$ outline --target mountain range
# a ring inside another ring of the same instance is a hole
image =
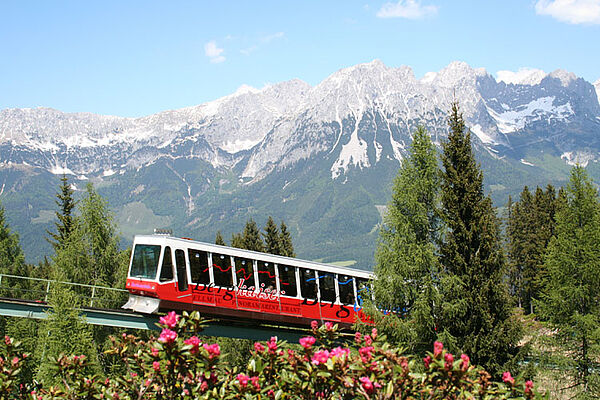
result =
[[[263,225],[268,215],[285,220],[291,229],[299,257],[329,262],[336,261],[362,268],[371,268],[378,230],[389,199],[391,185],[411,141],[411,134],[420,124],[425,126],[438,147],[447,138],[447,115],[452,101],[457,99],[473,138],[473,145],[484,172],[486,189],[498,207],[505,204],[509,195],[517,196],[524,185],[564,184],[571,165],[583,164],[594,178],[600,179],[600,79],[593,84],[562,69],[547,73],[536,69],[508,80],[496,79],[482,68],[473,68],[463,62],[454,62],[438,72],[429,72],[418,80],[410,67],[391,68],[377,60],[337,71],[314,87],[297,79],[257,89],[243,85],[235,93],[201,105],[135,118],[130,118],[83,113],[66,113],[49,108],[0,110],[0,197],[12,227],[21,234],[22,244],[31,262],[50,252],[50,246],[41,238],[52,225],[59,178],[64,172],[78,191],[90,180],[114,210],[126,245],[135,233],[147,233],[155,227],[172,227],[177,235],[212,241],[218,229],[227,237],[240,230],[250,216]]]

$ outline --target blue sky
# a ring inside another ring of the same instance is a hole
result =
[[[314,85],[338,69],[379,58],[388,66],[410,65],[418,78],[429,71],[438,71],[452,61],[461,60],[494,74],[502,70],[517,70],[523,67],[538,68],[548,72],[558,68],[566,69],[591,82],[600,78],[600,0],[497,0],[290,1],[32,1],[3,0],[0,4],[0,108],[49,106],[69,113],[82,111],[133,117],[203,103],[231,93],[244,83],[259,88],[267,84],[297,78]]]

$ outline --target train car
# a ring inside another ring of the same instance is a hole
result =
[[[370,296],[369,282],[373,277],[370,272],[241,249],[200,242],[189,239],[156,234],[135,236],[126,287],[130,293],[129,301],[122,308],[144,313],[155,313],[173,310],[197,310],[204,316],[225,319],[275,323],[293,326],[308,326],[312,320],[329,321],[348,327],[358,319],[367,320],[362,310],[362,302],[365,296]]]

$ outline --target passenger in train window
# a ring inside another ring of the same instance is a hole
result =
[[[263,261],[258,260],[258,274],[260,286],[270,293],[274,293],[276,290],[276,281],[274,265],[275,264]]]

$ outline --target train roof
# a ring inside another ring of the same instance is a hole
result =
[[[222,252],[234,256],[251,259],[258,259],[270,262],[334,273],[338,273],[363,278],[371,279],[375,276],[371,271],[339,266],[294,258],[232,247],[213,244],[197,241],[192,239],[175,237],[167,235],[155,234],[151,235],[134,235],[134,244],[139,243],[167,245],[169,243],[183,243],[187,248],[192,244],[193,248],[209,252]]]

